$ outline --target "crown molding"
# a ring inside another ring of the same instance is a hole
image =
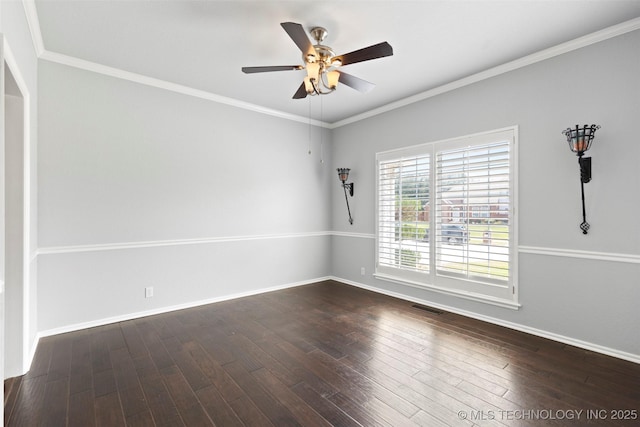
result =
[[[346,119],[332,123],[331,128],[336,128],[372,117],[451,91],[530,65],[615,37],[640,29],[640,17],[639,17],[572,40],[483,71],[420,93]]]
[[[38,58],[61,64],[86,70],[178,93],[285,119],[330,129],[334,129],[363,120],[451,91],[542,61],[630,32],[640,29],[640,17],[629,20],[621,23],[515,60],[391,103],[364,113],[331,123],[316,120],[292,114],[204,91],[88,61],[45,50],[34,0],[22,0],[32,39]]]
[[[40,28],[40,25],[35,4],[35,0],[22,0],[24,10],[32,40],[37,57],[40,57],[45,51],[44,44]]]
[[[22,0],[22,2],[35,51],[38,58],[44,60],[133,82],[215,102],[259,113],[315,126],[328,128],[331,124],[301,116],[300,116],[226,97],[209,92],[127,71],[55,52],[49,51],[45,49],[36,7],[34,0]]]
[[[149,86],[185,95],[203,99],[263,114],[321,127],[329,127],[327,123],[265,107],[212,93],[140,74],[135,73],[93,62],[66,55],[45,50],[39,57],[40,59],[112,77]]]

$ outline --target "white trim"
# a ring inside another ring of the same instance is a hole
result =
[[[425,290],[432,291],[465,299],[488,304],[511,309],[518,310],[522,305],[515,301],[492,297],[487,295],[479,294],[452,288],[447,288],[425,283],[417,282],[395,276],[379,273],[374,273],[373,276],[377,279]]]
[[[595,352],[640,364],[640,355],[626,352],[597,344],[573,338],[547,331],[516,323],[511,322],[465,310],[409,296],[353,281],[332,276],[330,279],[374,292],[379,293],[411,302],[434,307],[446,311],[482,321],[537,336]]]
[[[380,251],[390,251],[397,250],[392,235],[382,235],[379,229],[382,221],[389,225],[394,222],[393,215],[383,220],[376,220],[375,271],[374,277],[385,280],[472,300],[508,308],[519,309],[518,296],[518,263],[517,250],[518,246],[517,193],[514,189],[518,188],[518,141],[519,127],[515,125],[497,129],[398,148],[376,153],[376,201],[375,212],[376,218],[380,218],[381,206],[380,191],[382,170],[388,162],[394,163],[398,161],[411,160],[418,158],[429,158],[430,191],[432,195],[437,193],[436,188],[438,180],[433,178],[439,173],[439,154],[451,150],[471,150],[489,145],[500,144],[509,148],[508,163],[509,167],[508,171],[510,217],[508,250],[509,258],[509,275],[506,281],[487,278],[457,277],[449,277],[435,272],[436,258],[440,250],[435,238],[429,241],[429,261],[430,271],[425,271],[407,268],[399,268],[380,261]],[[438,220],[433,213],[430,217],[431,229],[434,230]],[[393,195],[383,197],[393,203]],[[439,210],[440,201],[436,210],[432,209],[432,213]]]
[[[30,352],[29,351],[27,362],[25,367],[24,374],[26,374],[31,368],[32,363],[35,357],[40,338],[40,334],[41,333],[37,332],[32,344]]]
[[[38,333],[37,339],[50,336],[81,330],[114,323],[127,321],[144,317],[211,304],[266,293],[300,286],[304,286],[328,280],[331,278],[327,276],[291,283],[260,289],[201,300],[139,312],[132,313],[80,323],[42,331]]]
[[[243,241],[260,240],[295,238],[302,238],[324,236],[330,236],[331,232],[305,232],[307,233],[284,234],[258,235],[232,236],[206,238],[184,239],[132,242],[127,242],[107,244],[83,245],[48,247],[38,248],[37,252],[37,256],[46,255],[85,252],[147,248],[165,246],[209,244]]]
[[[245,102],[180,85],[98,64],[61,54],[45,50],[34,0],[22,0],[36,53],[39,58],[143,84],[209,100],[264,114],[322,127],[333,129],[381,114],[490,78],[570,52],[626,33],[640,29],[640,18],[635,18],[610,27],[526,56],[423,92],[357,115],[331,123],[322,122]]]
[[[459,142],[459,145],[463,146],[467,145],[469,139],[479,139],[480,143],[493,141],[502,138],[512,140],[514,144],[517,143],[517,137],[519,133],[519,125],[512,125],[510,126],[453,137],[406,146],[378,152],[376,154],[376,160],[392,160],[406,156],[412,156],[421,153],[426,150],[430,150],[432,146],[450,144],[454,142]]]
[[[35,0],[22,0],[23,7],[25,11],[27,22],[36,54],[39,58],[45,51],[39,20],[37,13],[37,9],[35,5]]]
[[[39,57],[40,59],[88,71],[165,90],[185,95],[203,99],[263,114],[321,127],[329,127],[328,123],[304,117],[257,105],[205,91],[127,71],[93,62],[62,54],[48,51],[44,51]]]
[[[31,268],[31,252],[30,247],[31,241],[31,154],[30,93],[6,37],[3,37],[3,57],[4,61],[18,87],[22,98],[22,118],[23,124],[22,141],[23,157],[22,209],[23,230],[22,235],[22,297],[23,301],[22,316],[22,373],[27,372],[29,365],[28,354],[32,351],[29,347],[30,315],[30,292],[31,280],[30,276]]]
[[[330,124],[332,129],[356,122],[406,106],[475,83],[561,55],[596,43],[640,29],[640,18],[635,18],[630,20],[596,32],[523,57],[457,80],[383,106]]]
[[[154,247],[221,243],[241,241],[312,237],[329,236],[375,240],[375,234],[369,233],[359,233],[336,231],[313,232],[284,234],[235,236],[187,239],[162,240],[158,241],[126,242],[106,244],[41,247],[31,254],[30,262],[34,261],[37,256],[69,253],[148,248]],[[640,264],[640,255],[600,252],[529,246],[519,246],[517,252],[522,253],[552,256],[557,256],[602,261]]]
[[[539,247],[533,246],[520,246],[516,249],[518,253],[534,254],[541,255],[566,257],[582,259],[587,259],[601,261],[640,264],[640,255],[620,253],[601,252],[554,248]],[[334,231],[329,234],[342,237],[360,238],[375,239],[375,235],[367,233],[355,233]]]
[[[4,292],[4,280],[5,274],[4,267],[0,273],[0,316],[3,320],[0,320],[0,338],[3,342],[0,342],[0,379],[4,381],[6,375],[5,368],[6,350],[4,341],[5,339],[5,308],[6,306]],[[2,32],[0,32],[0,65],[2,65],[2,69],[0,69],[0,92],[4,99],[5,87],[4,56],[3,51],[5,43],[5,38]],[[3,235],[6,233],[5,217],[4,210],[4,203],[2,203],[2,211],[0,214],[0,229]],[[4,101],[0,108],[0,123],[4,129],[5,114]],[[4,130],[0,135],[0,147],[4,152],[5,141]],[[4,163],[0,168],[2,175],[6,172]],[[5,257],[5,247],[0,250],[0,256]],[[4,388],[0,394],[6,403]],[[0,420],[4,425],[4,411],[0,416]],[[0,23],[2,19],[2,5],[0,2]],[[0,180],[3,186],[4,186],[4,180]],[[2,191],[2,197],[4,200],[4,191]]]
[[[299,286],[303,286],[327,280],[332,280],[385,295],[411,302],[429,306],[467,317],[541,337],[632,362],[640,364],[640,355],[633,354],[608,347],[584,341],[547,331],[491,317],[418,298],[353,281],[333,276],[327,276],[258,290],[224,296],[141,312],[101,319],[89,322],[75,324],[39,332],[33,345],[34,353],[38,342],[41,338],[119,322],[131,320],[143,317],[235,299]]]
[[[369,233],[358,233],[348,232],[334,231],[330,233],[334,236],[341,237],[361,238],[366,239],[375,239],[375,234]]]
[[[601,261],[616,262],[640,264],[640,255],[602,252],[575,250],[569,249],[551,248],[528,246],[519,246],[519,252],[522,253],[550,256],[569,257],[571,258],[586,259]]]

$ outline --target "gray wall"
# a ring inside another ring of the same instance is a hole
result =
[[[547,336],[639,360],[640,342],[637,331],[640,324],[640,224],[637,218],[640,208],[638,162],[640,155],[636,123],[640,114],[640,33],[636,31],[437,96],[361,121],[335,129],[333,135],[335,166],[351,166],[357,193],[352,202],[355,222],[351,228],[344,219],[346,209],[338,194],[333,196],[333,221],[338,234],[332,244],[333,274],[354,284],[452,309],[460,312]],[[505,127],[519,125],[519,300],[523,307],[516,311],[377,280],[371,274],[374,268],[375,152]],[[570,152],[561,130],[577,124],[602,124],[589,154],[593,159],[593,181],[586,185],[587,217],[593,228],[585,237],[578,228],[581,218],[579,173],[576,156]],[[360,275],[360,267],[365,267],[366,275]]]
[[[334,176],[328,154],[325,163],[320,163],[320,132],[315,128],[313,141],[309,141],[309,125],[269,116],[41,60],[39,72],[40,96],[39,229],[39,331],[52,331],[165,309],[317,280],[330,275],[330,208],[326,202]],[[154,286],[154,298],[144,299],[144,287]],[[330,135],[326,129],[323,141],[329,141]]]
[[[635,220],[640,204],[636,191],[640,183],[635,167],[640,151],[634,126],[640,114],[640,32],[634,32],[529,66],[368,119],[324,132],[325,163],[320,163],[318,138],[311,142],[312,154],[308,155],[309,125],[263,115],[41,60],[39,72],[40,107],[39,178],[39,253],[38,326],[45,334],[166,309],[307,282],[329,276],[394,295],[442,306],[459,312],[629,358],[640,358],[640,343],[637,336],[640,314],[635,305],[640,298],[640,223]],[[374,256],[375,152],[499,128],[519,125],[519,286],[521,309],[515,311],[373,279]],[[594,122],[602,125],[590,154],[594,161],[593,181],[586,186],[588,218],[593,227],[588,237],[580,234],[580,199],[577,163],[560,132],[569,125]],[[350,200],[355,223],[350,227],[334,168],[352,167],[351,179],[356,183],[356,196]],[[144,299],[144,287],[154,286],[155,297]]]

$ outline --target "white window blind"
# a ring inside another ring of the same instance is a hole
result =
[[[405,159],[396,159],[380,163],[379,170],[378,214],[379,246],[379,264],[385,266],[409,271],[428,272],[430,267],[429,256],[429,246],[427,240],[429,229],[429,224],[424,212],[429,201],[430,187],[430,154],[425,154]]]
[[[410,147],[377,154],[377,222],[376,277],[512,307],[517,306],[516,280],[517,274],[516,255],[516,219],[515,215],[517,179],[515,168],[516,144],[516,127]]]
[[[510,141],[500,141],[499,142],[439,151],[437,155],[437,233],[439,242],[451,243],[450,247],[444,248],[436,252],[436,267],[439,274],[499,283],[509,281],[509,270],[510,178]]]

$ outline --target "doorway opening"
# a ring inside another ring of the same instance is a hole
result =
[[[27,364],[29,327],[29,232],[30,222],[28,210],[29,201],[29,156],[26,121],[26,109],[28,102],[20,76],[14,72],[16,68],[4,60],[3,64],[4,70],[4,141],[2,170],[4,216],[2,269],[4,276],[3,308],[4,312],[3,350],[3,378],[9,378],[24,374],[28,368]]]

